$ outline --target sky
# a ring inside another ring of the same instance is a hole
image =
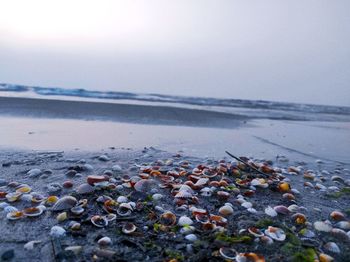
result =
[[[350,0],[299,0],[249,0],[171,0],[119,0],[30,0],[0,0],[0,82],[40,86],[119,91],[228,98],[252,99],[350,106]]]

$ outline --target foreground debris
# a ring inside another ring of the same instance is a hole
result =
[[[3,259],[19,259],[26,254],[36,256],[32,259],[41,260],[40,251],[59,261],[116,261],[201,261],[205,260],[218,261],[345,261],[350,254],[350,237],[349,202],[350,189],[349,172],[346,168],[337,166],[332,170],[324,170],[320,163],[314,163],[315,169],[310,169],[303,165],[292,166],[285,160],[275,162],[241,157],[236,161],[229,158],[220,160],[206,159],[202,160],[146,149],[132,157],[123,158],[116,153],[89,156],[88,160],[80,159],[67,159],[62,152],[42,154],[31,160],[27,154],[22,160],[3,167],[7,175],[2,177],[0,189],[0,212],[2,227],[13,231],[13,242],[20,241],[21,248],[15,250],[4,244],[0,249]],[[18,229],[34,230],[36,234],[19,234]],[[51,163],[53,168],[41,168]],[[18,172],[12,174],[10,168],[15,168]]]

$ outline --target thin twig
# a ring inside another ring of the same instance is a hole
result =
[[[269,177],[269,175],[259,170],[247,162],[238,157],[234,156],[234,155],[227,151],[225,151],[228,155],[237,160],[248,166],[255,171],[267,177]]]

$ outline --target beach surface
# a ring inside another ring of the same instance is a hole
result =
[[[25,184],[44,197],[72,195],[79,200],[89,199],[82,216],[73,216],[68,209],[68,218],[59,223],[56,216],[64,211],[55,212],[50,205],[40,217],[25,218],[13,221],[8,219],[4,210],[0,211],[0,255],[19,262],[28,257],[31,261],[57,261],[110,260],[157,261],[172,260],[200,261],[209,258],[213,261],[222,261],[232,248],[240,252],[254,252],[263,254],[268,261],[293,261],[296,252],[301,256],[328,254],[343,262],[350,253],[347,237],[339,233],[320,232],[313,226],[316,221],[331,220],[331,227],[339,228],[329,215],[336,210],[343,213],[345,221],[349,221],[350,117],[347,113],[313,112],[287,109],[206,106],[148,101],[104,101],[79,99],[32,98],[5,96],[0,98],[0,180],[0,191],[12,193]],[[184,183],[189,175],[201,165],[219,170],[224,165],[229,170],[215,178],[211,178],[202,186],[194,190],[199,202],[185,202],[186,208],[178,210],[170,189],[156,186],[164,182],[158,177],[150,177],[157,182],[151,191],[135,193],[133,188],[123,187],[123,176],[133,177],[152,172],[147,167],[168,176],[168,171],[186,171],[187,175],[177,182]],[[130,202],[142,202],[146,207],[126,219],[120,216],[108,226],[99,228],[90,223],[92,215],[106,215],[106,211],[95,200],[104,194],[116,200],[120,196],[126,196]],[[246,156],[259,167],[266,165],[274,169],[274,182],[264,190],[241,184],[241,180],[263,177],[251,170],[237,174],[232,171],[239,163],[225,154],[226,150],[237,156]],[[227,202],[232,203],[233,215],[227,217],[226,233],[217,235],[219,231],[205,231],[188,207],[204,208],[211,214],[219,215],[218,209]],[[266,231],[269,225],[284,229],[288,240],[267,246],[246,231],[251,226]],[[176,215],[176,225],[182,215],[193,220],[195,240],[180,232],[181,226],[166,228],[162,226],[161,215],[168,210]],[[86,195],[77,194],[78,187],[86,182],[89,175],[107,175],[118,190],[103,188],[95,189]],[[266,207],[282,205],[288,207],[294,204],[301,208],[288,214],[270,218],[265,212]],[[223,180],[228,184],[214,189],[211,198],[202,197],[200,190],[209,186],[209,182]],[[272,190],[273,183],[280,184],[284,181],[290,184],[295,199],[290,199],[281,192]],[[64,238],[55,239],[49,232],[55,224],[67,230]],[[24,201],[24,197],[10,204],[20,210],[36,204]],[[293,213],[303,213],[307,218],[307,224],[295,224],[292,217]],[[135,224],[138,229],[131,235],[123,233],[123,228],[127,222]],[[335,242],[340,249],[340,253],[329,252],[324,246],[329,242]],[[307,239],[299,233],[304,227],[315,232],[315,237]],[[97,243],[105,235],[113,241],[105,247]],[[243,195],[246,202],[252,203],[253,210],[243,207],[239,195]],[[31,241],[38,241],[29,252],[23,245]],[[228,192],[230,197],[222,199],[218,196],[218,191]],[[80,224],[80,230],[72,230],[72,221]],[[72,182],[72,187],[66,188],[62,185],[68,180]],[[40,170],[37,176],[30,176],[32,169]],[[151,199],[154,194],[162,194],[162,199]],[[72,169],[76,173],[70,176]],[[350,229],[341,229],[346,233]],[[255,191],[250,196],[249,190]]]

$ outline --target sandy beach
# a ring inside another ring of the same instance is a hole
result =
[[[252,252],[265,256],[266,261],[310,261],[311,257],[327,254],[343,262],[350,253],[348,246],[349,192],[349,123],[346,115],[337,116],[307,113],[307,120],[295,119],[293,111],[274,113],[253,114],[262,109],[242,109],[192,108],[173,105],[149,105],[25,98],[0,97],[0,148],[0,190],[2,194],[0,251],[3,259],[39,261],[122,261],[201,261],[206,260],[215,261],[230,260],[231,247],[245,254]],[[46,198],[55,195],[59,200],[69,195],[80,201],[87,199],[80,215],[72,213],[71,207],[56,211]],[[7,206],[22,210],[43,205],[46,210],[39,216],[9,219]],[[204,184],[190,188],[191,198],[173,198],[178,189],[176,185],[197,183],[201,178]],[[251,164],[268,174],[263,175],[227,155],[226,150],[238,156],[248,157]],[[123,202],[119,197],[126,197],[126,203],[136,203],[130,215],[124,217],[116,212]],[[103,217],[109,213],[116,216],[108,225],[100,227],[93,224],[91,218],[97,215]],[[107,184],[89,186],[86,193],[79,193],[92,175],[103,177]],[[286,235],[286,240],[280,241],[269,235],[269,225],[278,228]],[[136,190],[129,179],[141,180],[152,181],[152,186]],[[106,210],[104,202],[109,199],[115,200],[116,209]],[[328,251],[329,242],[335,243],[342,253]],[[161,216],[170,211],[175,217],[173,223]],[[249,232],[253,227],[265,233],[265,237]],[[305,222],[295,223],[297,214],[305,215]],[[230,204],[229,213],[220,213],[220,208],[226,207],[225,202]],[[51,229],[56,226],[65,231],[58,236]],[[332,218],[332,211],[340,212],[344,218]],[[136,230],[125,234],[125,227],[136,226]],[[214,215],[222,217],[224,222],[210,220]],[[269,206],[278,211],[275,215],[266,210]],[[283,183],[288,184],[291,189],[278,189]],[[249,184],[253,182],[266,183],[267,187]],[[207,169],[215,172],[215,176],[206,176]],[[173,172],[183,172],[184,176],[172,176]],[[42,197],[42,201],[33,202],[33,197]],[[204,210],[205,214],[196,213],[195,208]],[[209,190],[211,197],[204,196],[204,190]],[[8,200],[12,193],[16,201]],[[320,222],[326,230],[318,228]],[[13,194],[19,190],[26,193]],[[180,219],[188,221],[181,225]]]

